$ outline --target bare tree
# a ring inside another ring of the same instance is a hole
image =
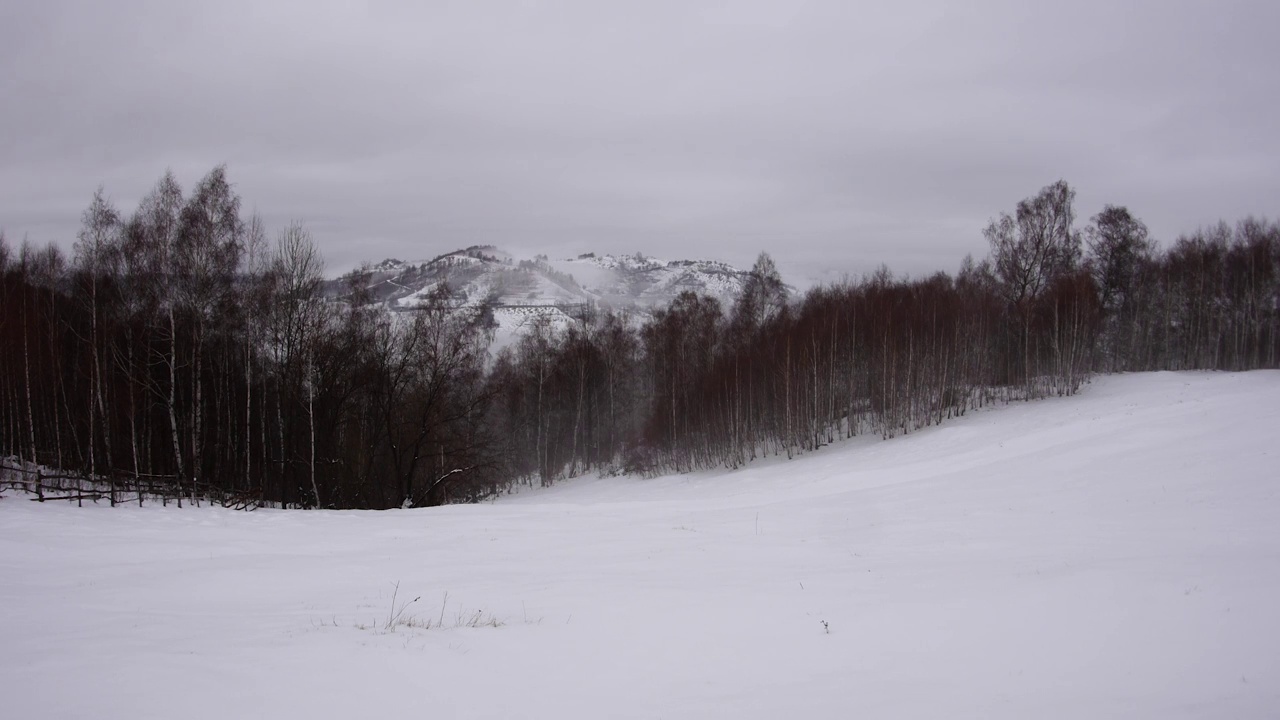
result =
[[[317,291],[323,278],[323,262],[309,233],[301,223],[294,222],[280,233],[270,265],[273,288],[267,325],[276,381],[277,405],[278,462],[281,468],[282,497],[287,497],[292,461],[291,443],[286,443],[285,406],[297,403],[303,407],[307,421],[307,475],[315,506],[323,503],[316,480],[315,439],[315,415],[316,353],[320,351],[320,337],[325,325],[324,304]]]
[[[107,412],[103,389],[104,379],[102,358],[104,354],[99,296],[100,285],[106,276],[114,274],[111,269],[120,243],[121,218],[118,212],[106,198],[103,189],[99,188],[82,217],[82,226],[75,248],[75,262],[85,294],[90,321],[90,336],[88,340],[91,358],[89,407],[87,415],[89,419],[88,452],[90,477],[96,476],[98,471],[95,448],[97,443],[96,424],[100,424],[107,471],[112,471],[110,417]],[[116,499],[113,491],[111,499],[113,505]]]
[[[1036,370],[1033,359],[1038,360],[1038,352],[1032,352],[1038,338],[1033,337],[1031,324],[1036,307],[1054,282],[1074,269],[1081,255],[1081,235],[1073,229],[1075,192],[1062,180],[1042,189],[1036,196],[1018,202],[1015,217],[1003,213],[989,224],[984,233],[991,247],[993,268],[1007,303],[1022,318],[1022,333],[1020,338],[1023,360],[1021,373],[1030,393]]]
[[[176,247],[180,230],[179,220],[183,205],[182,191],[172,171],[167,171],[148,196],[144,198],[138,212],[141,226],[140,241],[134,249],[144,258],[142,275],[149,280],[144,286],[151,297],[149,303],[156,311],[154,328],[164,341],[164,346],[152,349],[154,360],[165,368],[167,381],[163,387],[153,384],[148,385],[165,403],[169,425],[175,475],[180,483],[186,476],[178,417],[178,293],[178,267]]]
[[[1143,265],[1149,261],[1154,248],[1146,226],[1125,207],[1109,205],[1092,218],[1084,233],[1089,251],[1088,268],[1098,289],[1100,306],[1104,315],[1104,329],[1100,351],[1108,370],[1128,366],[1133,334],[1135,303]]]
[[[202,179],[181,211],[179,231],[175,249],[179,303],[191,320],[191,386],[190,397],[192,405],[189,444],[192,461],[192,479],[195,484],[201,480],[204,467],[205,431],[205,349],[209,334],[217,330],[216,326],[228,313],[234,280],[243,254],[244,225],[239,212],[240,201],[227,180],[224,166],[219,166]]]

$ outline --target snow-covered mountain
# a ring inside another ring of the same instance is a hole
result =
[[[581,318],[588,308],[607,308],[644,314],[668,303],[686,289],[717,298],[727,311],[739,295],[750,273],[714,260],[661,260],[639,254],[622,256],[587,254],[556,260],[543,255],[522,259],[493,245],[467,247],[426,261],[407,262],[390,258],[370,267],[369,290],[392,311],[411,309],[443,284],[447,284],[452,300],[462,306],[490,302],[497,326],[492,347],[495,351],[515,341],[532,322],[539,319],[561,329]],[[326,293],[334,298],[347,291],[343,279],[326,283]]]
[[[489,300],[501,310],[514,310],[527,314],[541,310],[570,309],[589,305],[619,309],[647,310],[668,303],[682,291],[690,290],[718,298],[727,308],[738,296],[749,273],[722,262],[707,260],[661,260],[639,254],[623,256],[584,254],[573,258],[553,259],[541,254],[532,258],[518,258],[495,246],[472,246],[424,261],[406,262],[390,258],[372,267],[371,289],[377,299],[392,309],[409,309],[443,283],[447,283],[454,298],[461,303],[477,303]],[[342,291],[340,280],[329,283],[329,292],[336,295]]]

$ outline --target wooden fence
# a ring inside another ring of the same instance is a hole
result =
[[[166,506],[172,502],[181,508],[184,503],[198,505],[204,503],[242,510],[252,510],[262,506],[261,493],[257,489],[233,491],[170,476],[149,475],[118,471],[106,476],[89,477],[62,472],[9,457],[0,459],[0,494],[6,490],[19,491],[30,495],[30,500],[40,502],[73,501],[82,507],[86,500],[95,503],[106,502],[112,505],[158,503]]]

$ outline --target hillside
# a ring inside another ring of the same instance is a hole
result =
[[[621,309],[628,308],[647,309],[669,303],[679,292],[690,290],[715,297],[727,305],[739,294],[748,273],[724,263],[710,260],[660,260],[639,255],[623,256],[584,254],[574,258],[552,259],[542,255],[522,259],[494,246],[476,246],[444,254],[428,261],[406,262],[390,258],[371,267],[371,290],[375,296],[393,309],[409,308],[443,282],[448,284],[455,297],[464,302],[487,300],[502,308],[519,307],[569,306],[588,303]],[[342,292],[339,280],[328,284],[330,295]]]
[[[1272,717],[1280,702],[1280,512],[1275,434],[1280,424],[1280,371],[1246,373],[1162,373],[1098,377],[1077,396],[989,409],[898,439],[843,442],[793,461],[770,459],[742,469],[657,478],[580,479],[478,505],[388,512],[117,508],[38,504],[9,493],[0,510],[0,690],[13,717],[169,718],[414,716],[486,718],[891,718]]]
[[[392,310],[410,309],[444,282],[459,304],[492,303],[498,328],[493,349],[509,345],[532,320],[542,318],[559,327],[579,318],[586,307],[596,307],[643,314],[667,304],[684,290],[712,296],[728,309],[739,295],[749,273],[715,260],[661,260],[641,255],[616,256],[587,253],[572,258],[552,259],[542,255],[522,259],[495,246],[473,246],[423,261],[385,260],[370,267],[370,290],[375,298]],[[333,298],[345,292],[342,280],[327,281],[324,292]]]

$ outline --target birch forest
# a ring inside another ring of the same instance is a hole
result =
[[[868,276],[790,294],[769,255],[761,253],[740,296],[729,304],[688,292],[653,313],[595,307],[568,328],[537,321],[512,344],[493,352],[494,315],[484,304],[462,304],[441,286],[410,311],[391,312],[371,296],[364,270],[345,275],[340,294],[321,293],[325,263],[305,225],[271,228],[247,212],[221,166],[186,191],[167,173],[134,210],[120,210],[100,190],[87,205],[72,254],[0,236],[0,454],[11,469],[39,468],[75,478],[106,502],[219,502],[241,507],[388,508],[481,500],[521,484],[545,485],[586,473],[647,475],[743,465],[764,456],[797,456],[860,434],[892,439],[988,405],[1076,393],[1093,373],[1147,370],[1239,370],[1280,366],[1280,224],[1253,218],[1201,228],[1161,245],[1126,207],[1109,205],[1092,218],[1075,217],[1075,190],[1060,180],[997,214],[984,230],[990,254],[926,277],[901,277],[885,266]]]

